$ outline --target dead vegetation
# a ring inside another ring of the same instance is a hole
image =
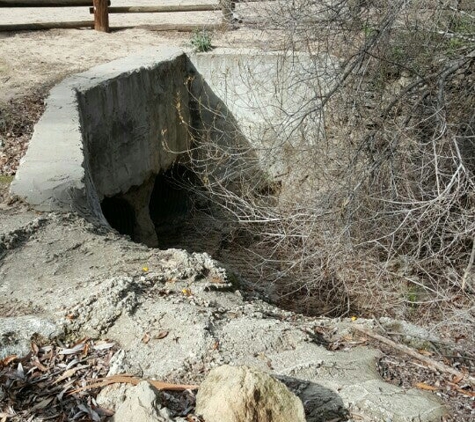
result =
[[[305,85],[312,94],[312,99],[281,122],[275,122],[275,143],[268,148],[267,156],[277,155],[282,148],[289,148],[294,167],[277,189],[262,188],[272,186],[264,177],[240,177],[240,195],[226,187],[237,179],[228,173],[208,180],[213,168],[247,153],[243,150],[219,150],[208,134],[221,128],[203,128],[196,136],[196,149],[190,160],[193,170],[201,176],[208,194],[228,212],[232,219],[260,240],[246,247],[257,274],[262,274],[262,281],[275,283],[282,304],[310,315],[388,315],[430,325],[442,335],[464,338],[468,345],[474,345],[475,303],[474,269],[475,249],[474,155],[475,135],[475,14],[470,8],[463,8],[455,1],[349,1],[333,2],[304,0],[296,2],[273,2],[269,8],[261,8],[260,23],[262,30],[282,29],[281,42],[290,60],[298,64],[298,53],[303,51],[315,56],[330,55],[338,60],[340,70],[336,76],[334,66],[305,68],[299,79],[292,81],[292,90]],[[259,162],[246,160],[241,175],[249,174],[249,168]],[[331,88],[321,86],[322,77],[332,81]]]
[[[85,386],[87,381],[103,377],[107,374],[110,360],[117,350],[117,346],[113,343],[101,341],[96,342],[85,339],[68,346],[56,343],[40,346],[33,343],[31,351],[26,357],[9,356],[0,361],[0,393],[2,398],[1,402],[0,415],[4,420],[15,421],[26,421],[38,417],[44,420],[67,421],[99,421],[113,414],[110,410],[101,408],[94,400],[99,390],[73,393],[73,390]]]
[[[32,342],[30,353],[24,357],[8,356],[0,361],[0,417],[2,421],[29,421],[38,419],[44,421],[99,421],[108,420],[115,412],[98,404],[96,398],[101,389],[107,386],[119,383],[137,386],[142,379],[127,374],[106,376],[110,367],[111,360],[119,349],[114,342],[93,340],[85,338],[66,346],[57,340],[53,343],[40,346]],[[195,395],[191,390],[196,390],[198,386],[167,383],[155,380],[146,380],[157,389],[168,393],[162,393],[162,400],[175,415],[188,415],[194,409]]]

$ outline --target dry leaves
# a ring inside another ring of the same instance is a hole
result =
[[[148,344],[150,340],[150,335],[147,331],[143,336],[142,338],[142,342],[145,344]]]
[[[73,393],[73,390],[86,386],[89,380],[102,378],[107,374],[110,360],[117,349],[114,343],[106,342],[97,342],[87,339],[83,339],[76,343],[63,347],[58,344],[47,345],[42,347],[32,344],[31,351],[26,357],[19,359],[15,356],[9,356],[0,361],[0,388],[5,396],[0,405],[0,417],[9,421],[23,421],[38,418],[60,421],[100,421],[112,414],[109,410],[100,408],[95,401],[96,391]]]
[[[170,331],[162,331],[152,337],[155,339],[162,339],[168,336],[169,332]]]
[[[414,387],[423,390],[431,392],[442,399],[448,410],[448,415],[443,420],[447,422],[471,422],[475,420],[475,392],[472,386],[467,383],[463,374],[453,376],[445,373],[438,373],[427,367],[416,360],[408,356],[401,356],[394,352],[383,347],[385,355],[379,362],[378,369],[385,380],[389,382],[405,388],[409,388]],[[458,366],[458,369],[466,370],[465,367]],[[469,363],[467,359],[467,367],[469,367]]]
[[[89,339],[83,339],[73,344],[65,345],[54,344],[41,347],[33,343],[29,354],[21,359],[13,355],[0,360],[0,395],[4,395],[0,405],[0,421],[16,422],[29,420],[80,421],[102,421],[113,415],[112,411],[100,407],[95,400],[100,388],[115,383],[124,383],[136,385],[143,380],[127,374],[106,377],[110,360],[118,349],[114,343],[105,341],[93,341]],[[190,412],[194,409],[194,392],[199,386],[193,385],[168,383],[154,380],[146,380],[165,395],[163,399],[180,414],[191,416]],[[168,331],[161,331],[152,337],[162,339],[168,335]],[[182,394],[174,398],[169,394]]]
[[[0,174],[13,176],[16,172],[20,160],[26,151],[33,131],[34,124],[37,122],[44,110],[43,94],[39,93],[33,95],[10,101],[7,107],[0,109],[0,146]]]

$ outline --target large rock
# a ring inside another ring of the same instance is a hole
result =
[[[244,366],[236,367],[225,365],[212,370],[201,385],[197,397],[196,413],[203,416],[207,422],[306,422],[303,405],[299,398],[289,391],[285,385],[264,372],[257,369]]]

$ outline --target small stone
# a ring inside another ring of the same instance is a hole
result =
[[[130,390],[127,397],[118,408],[111,422],[129,422],[133,421],[148,422],[170,422],[173,420],[166,416],[166,414],[160,405],[159,392],[151,384],[146,381],[142,381],[134,388]]]
[[[290,391],[284,384],[258,369],[241,366],[237,367],[225,365],[212,370],[201,385],[197,397],[196,413],[202,416],[208,422],[306,422],[303,405],[299,398]]]
[[[97,404],[101,407],[115,412],[118,407],[124,402],[127,397],[127,392],[133,388],[128,384],[123,383],[119,384],[115,384],[104,387],[98,395],[96,399]]]

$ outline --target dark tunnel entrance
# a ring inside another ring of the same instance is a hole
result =
[[[182,166],[176,166],[166,172],[156,176],[154,185],[149,204],[149,209],[151,218],[158,232],[164,231],[183,220],[192,207],[192,201],[190,197],[190,191],[191,175],[189,171]]]
[[[218,261],[234,274],[239,274],[239,280],[259,281],[262,273],[258,258],[264,251],[254,248],[259,239],[247,230],[242,228],[216,201],[208,191],[197,175],[182,165],[175,165],[166,171],[153,176],[142,185],[133,187],[128,192],[104,199],[101,205],[105,217],[111,226],[122,234],[130,236],[133,241],[162,249],[183,249],[190,253],[205,252]],[[150,233],[142,228],[144,214],[146,215],[150,229],[156,237],[153,246],[146,242],[142,236]]]
[[[235,271],[250,279],[258,279],[258,267],[250,264],[251,260],[247,249],[255,240],[248,232],[239,230],[238,224],[229,217],[207,192],[198,176],[183,165],[174,165],[171,169],[154,176],[142,185],[131,188],[128,192],[104,199],[101,205],[104,215],[110,225],[122,234],[129,235],[135,242],[147,244],[142,236],[145,232],[141,226],[143,214],[147,214],[150,228],[156,235],[154,246],[163,250],[171,248],[184,249],[190,253],[197,252],[206,252],[214,258],[226,263]]]
[[[199,179],[183,165],[176,165],[167,171],[156,176],[152,193],[150,198],[149,209],[151,219],[155,227],[160,248],[183,247],[181,240],[186,226],[190,223],[197,205],[197,199],[196,189],[200,187]]]
[[[197,211],[203,210],[207,201],[199,198],[198,192],[202,186],[198,177],[183,165],[176,165],[168,170],[155,176],[143,185],[131,188],[128,192],[111,197],[105,197],[100,205],[104,216],[112,228],[116,229],[119,233],[130,236],[133,241],[151,245],[143,238],[144,210],[149,216],[150,229],[156,232],[158,243],[153,245],[163,249],[168,248],[190,248],[183,244],[183,240],[189,236],[190,226],[196,226],[194,219]]]
[[[131,205],[124,199],[119,196],[115,196],[113,197],[105,197],[101,204],[101,208],[104,216],[112,228],[116,229],[119,233],[130,236],[133,240],[135,237],[135,230],[136,220],[135,213]]]

